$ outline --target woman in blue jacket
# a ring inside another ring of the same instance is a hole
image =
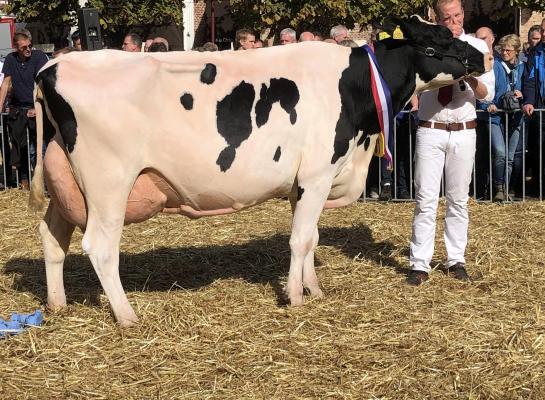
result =
[[[518,55],[521,48],[520,38],[516,35],[511,34],[503,37],[499,40],[499,54],[495,55],[494,65],[495,83],[495,97],[491,103],[479,103],[478,108],[490,112],[491,131],[490,129],[492,152],[494,160],[492,173],[495,191],[493,201],[503,201],[508,199],[506,181],[509,187],[514,187],[511,183],[521,179],[522,171],[523,140],[522,133],[522,115],[520,111],[499,114],[498,110],[504,107],[504,100],[506,93],[512,92],[522,105],[521,81],[524,68],[524,64],[518,61]],[[507,163],[507,180],[506,177],[506,161]]]

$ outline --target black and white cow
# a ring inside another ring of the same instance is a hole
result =
[[[302,304],[304,286],[315,296],[322,296],[314,268],[314,250],[318,242],[317,223],[322,209],[351,204],[362,193],[379,128],[377,113],[370,87],[370,64],[366,51],[316,42],[241,52],[216,52],[128,53],[116,51],[74,52],[50,61],[37,76],[36,102],[39,144],[43,135],[49,144],[45,159],[38,162],[30,202],[35,209],[44,203],[42,162],[52,200],[40,226],[45,256],[49,307],[56,308],[66,305],[62,266],[75,225],[85,230],[81,247],[89,256],[119,323],[127,326],[138,320],[122,288],[118,270],[120,236],[124,224],[142,221],[159,212],[179,213],[192,217],[231,213],[276,197],[289,196],[293,206],[293,223],[290,245],[292,254],[286,293],[292,305]],[[392,95],[393,108],[396,114],[414,93],[449,84],[467,74],[478,75],[491,68],[491,57],[454,38],[446,28],[428,24],[415,17],[400,24],[406,40],[385,40],[376,44],[376,57]]]

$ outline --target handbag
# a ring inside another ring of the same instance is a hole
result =
[[[515,92],[513,91],[507,91],[501,98],[501,108],[506,111],[513,111],[520,110],[521,108],[520,102],[520,98],[515,97]]]

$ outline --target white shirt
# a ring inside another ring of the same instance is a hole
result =
[[[441,105],[437,99],[438,93],[438,89],[425,92],[421,94],[420,98],[418,115],[420,120],[448,123],[464,122],[476,119],[475,103],[476,99],[475,95],[469,84],[460,81],[453,84],[453,94],[452,101],[446,106]],[[493,69],[476,78],[478,80],[486,86],[488,92],[485,98],[480,100],[491,102],[493,100],[495,92],[495,79]],[[482,40],[462,33],[459,39],[468,43],[483,53],[489,53],[488,45]],[[462,92],[460,85],[466,86]]]

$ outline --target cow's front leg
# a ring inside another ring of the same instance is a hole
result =
[[[291,305],[303,305],[303,286],[307,287],[312,295],[322,297],[314,267],[314,251],[318,241],[317,223],[331,186],[326,178],[322,180],[315,182],[299,179],[298,187],[294,189],[295,201],[292,200],[293,219],[292,230],[290,240],[291,256],[290,269],[286,289],[286,293]]]
[[[323,293],[319,286],[319,282],[315,270],[315,258],[314,260],[315,251],[319,238],[319,232],[316,224],[314,231],[311,249],[305,257],[303,264],[303,269],[302,280],[304,288],[307,288],[313,297],[322,297]],[[297,191],[298,186],[296,184],[289,198],[291,206],[292,212],[294,215],[297,204],[298,190]]]
[[[82,248],[88,255],[109,301],[114,314],[119,324],[125,327],[137,322],[137,317],[128,300],[121,283],[119,272],[119,246],[124,220],[124,214],[125,208],[123,203],[115,202],[120,209],[115,212],[111,212],[112,208],[103,208],[94,204],[88,199],[90,205],[86,229],[82,242]]]
[[[47,291],[47,299],[48,307],[54,311],[63,307],[66,305],[66,298],[63,279],[63,265],[69,246],[71,237],[74,230],[74,225],[65,220],[60,214],[57,207],[52,200],[49,205],[46,213],[40,224],[39,229],[43,244],[45,265],[46,269]]]

